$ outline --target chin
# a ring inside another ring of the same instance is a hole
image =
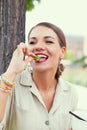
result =
[[[43,73],[49,71],[51,71],[53,69],[48,67],[44,66],[46,67],[37,67],[33,68],[33,70],[38,72]]]

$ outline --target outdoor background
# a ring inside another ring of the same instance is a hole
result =
[[[27,36],[29,31],[31,27],[39,22],[44,22],[44,21],[53,23],[60,27],[63,31],[66,37],[67,43],[67,52],[65,57],[63,61],[61,62],[63,62],[65,66],[65,70],[63,74],[63,78],[75,84],[79,95],[79,105],[77,105],[81,108],[87,108],[87,103],[83,103],[85,102],[83,101],[87,99],[87,57],[87,28],[86,26],[87,22],[87,18],[86,14],[87,10],[86,4],[87,6],[87,1],[85,0],[45,0],[40,0],[42,1],[38,4],[35,0],[35,7],[32,11],[28,12],[26,12],[26,43],[28,42],[27,40]]]

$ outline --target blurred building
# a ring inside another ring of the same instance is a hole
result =
[[[85,45],[84,41],[84,37],[82,36],[66,35],[68,36],[66,36],[67,44],[67,48],[71,50],[73,54],[73,57],[78,58],[84,55],[85,48],[84,45]],[[86,47],[87,48],[87,44]],[[87,51],[87,49],[85,50]]]
[[[85,34],[84,39],[84,46],[83,51],[84,49],[84,55],[86,55],[87,57],[87,34]]]

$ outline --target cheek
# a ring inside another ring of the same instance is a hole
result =
[[[59,47],[58,49],[58,45],[57,47],[53,49],[53,55],[54,53],[56,59],[56,57],[59,58],[61,53],[61,49]]]
[[[59,61],[61,56],[61,49],[57,47],[55,48],[54,49],[52,53],[53,59],[53,63],[58,66]]]
[[[30,51],[32,51],[33,50],[33,46],[29,44],[28,46]]]

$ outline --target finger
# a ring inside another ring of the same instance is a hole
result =
[[[24,46],[26,44],[22,42],[18,44],[17,47],[17,48],[21,46]]]
[[[33,58],[33,60],[35,56],[36,56],[33,52],[29,52],[28,56]]]
[[[22,42],[16,46],[18,47],[16,48],[27,48],[28,46],[28,45]]]
[[[28,51],[26,50],[28,50],[28,46],[23,43],[20,43],[17,47],[17,48],[19,51],[20,52],[24,54],[25,56],[28,55]]]
[[[34,59],[36,55],[34,53],[30,52],[27,57],[26,55],[24,58],[24,60],[25,60],[29,62],[30,62]]]
[[[25,63],[26,64],[32,61],[33,59],[33,57],[27,57],[27,59],[26,57],[24,61]]]

